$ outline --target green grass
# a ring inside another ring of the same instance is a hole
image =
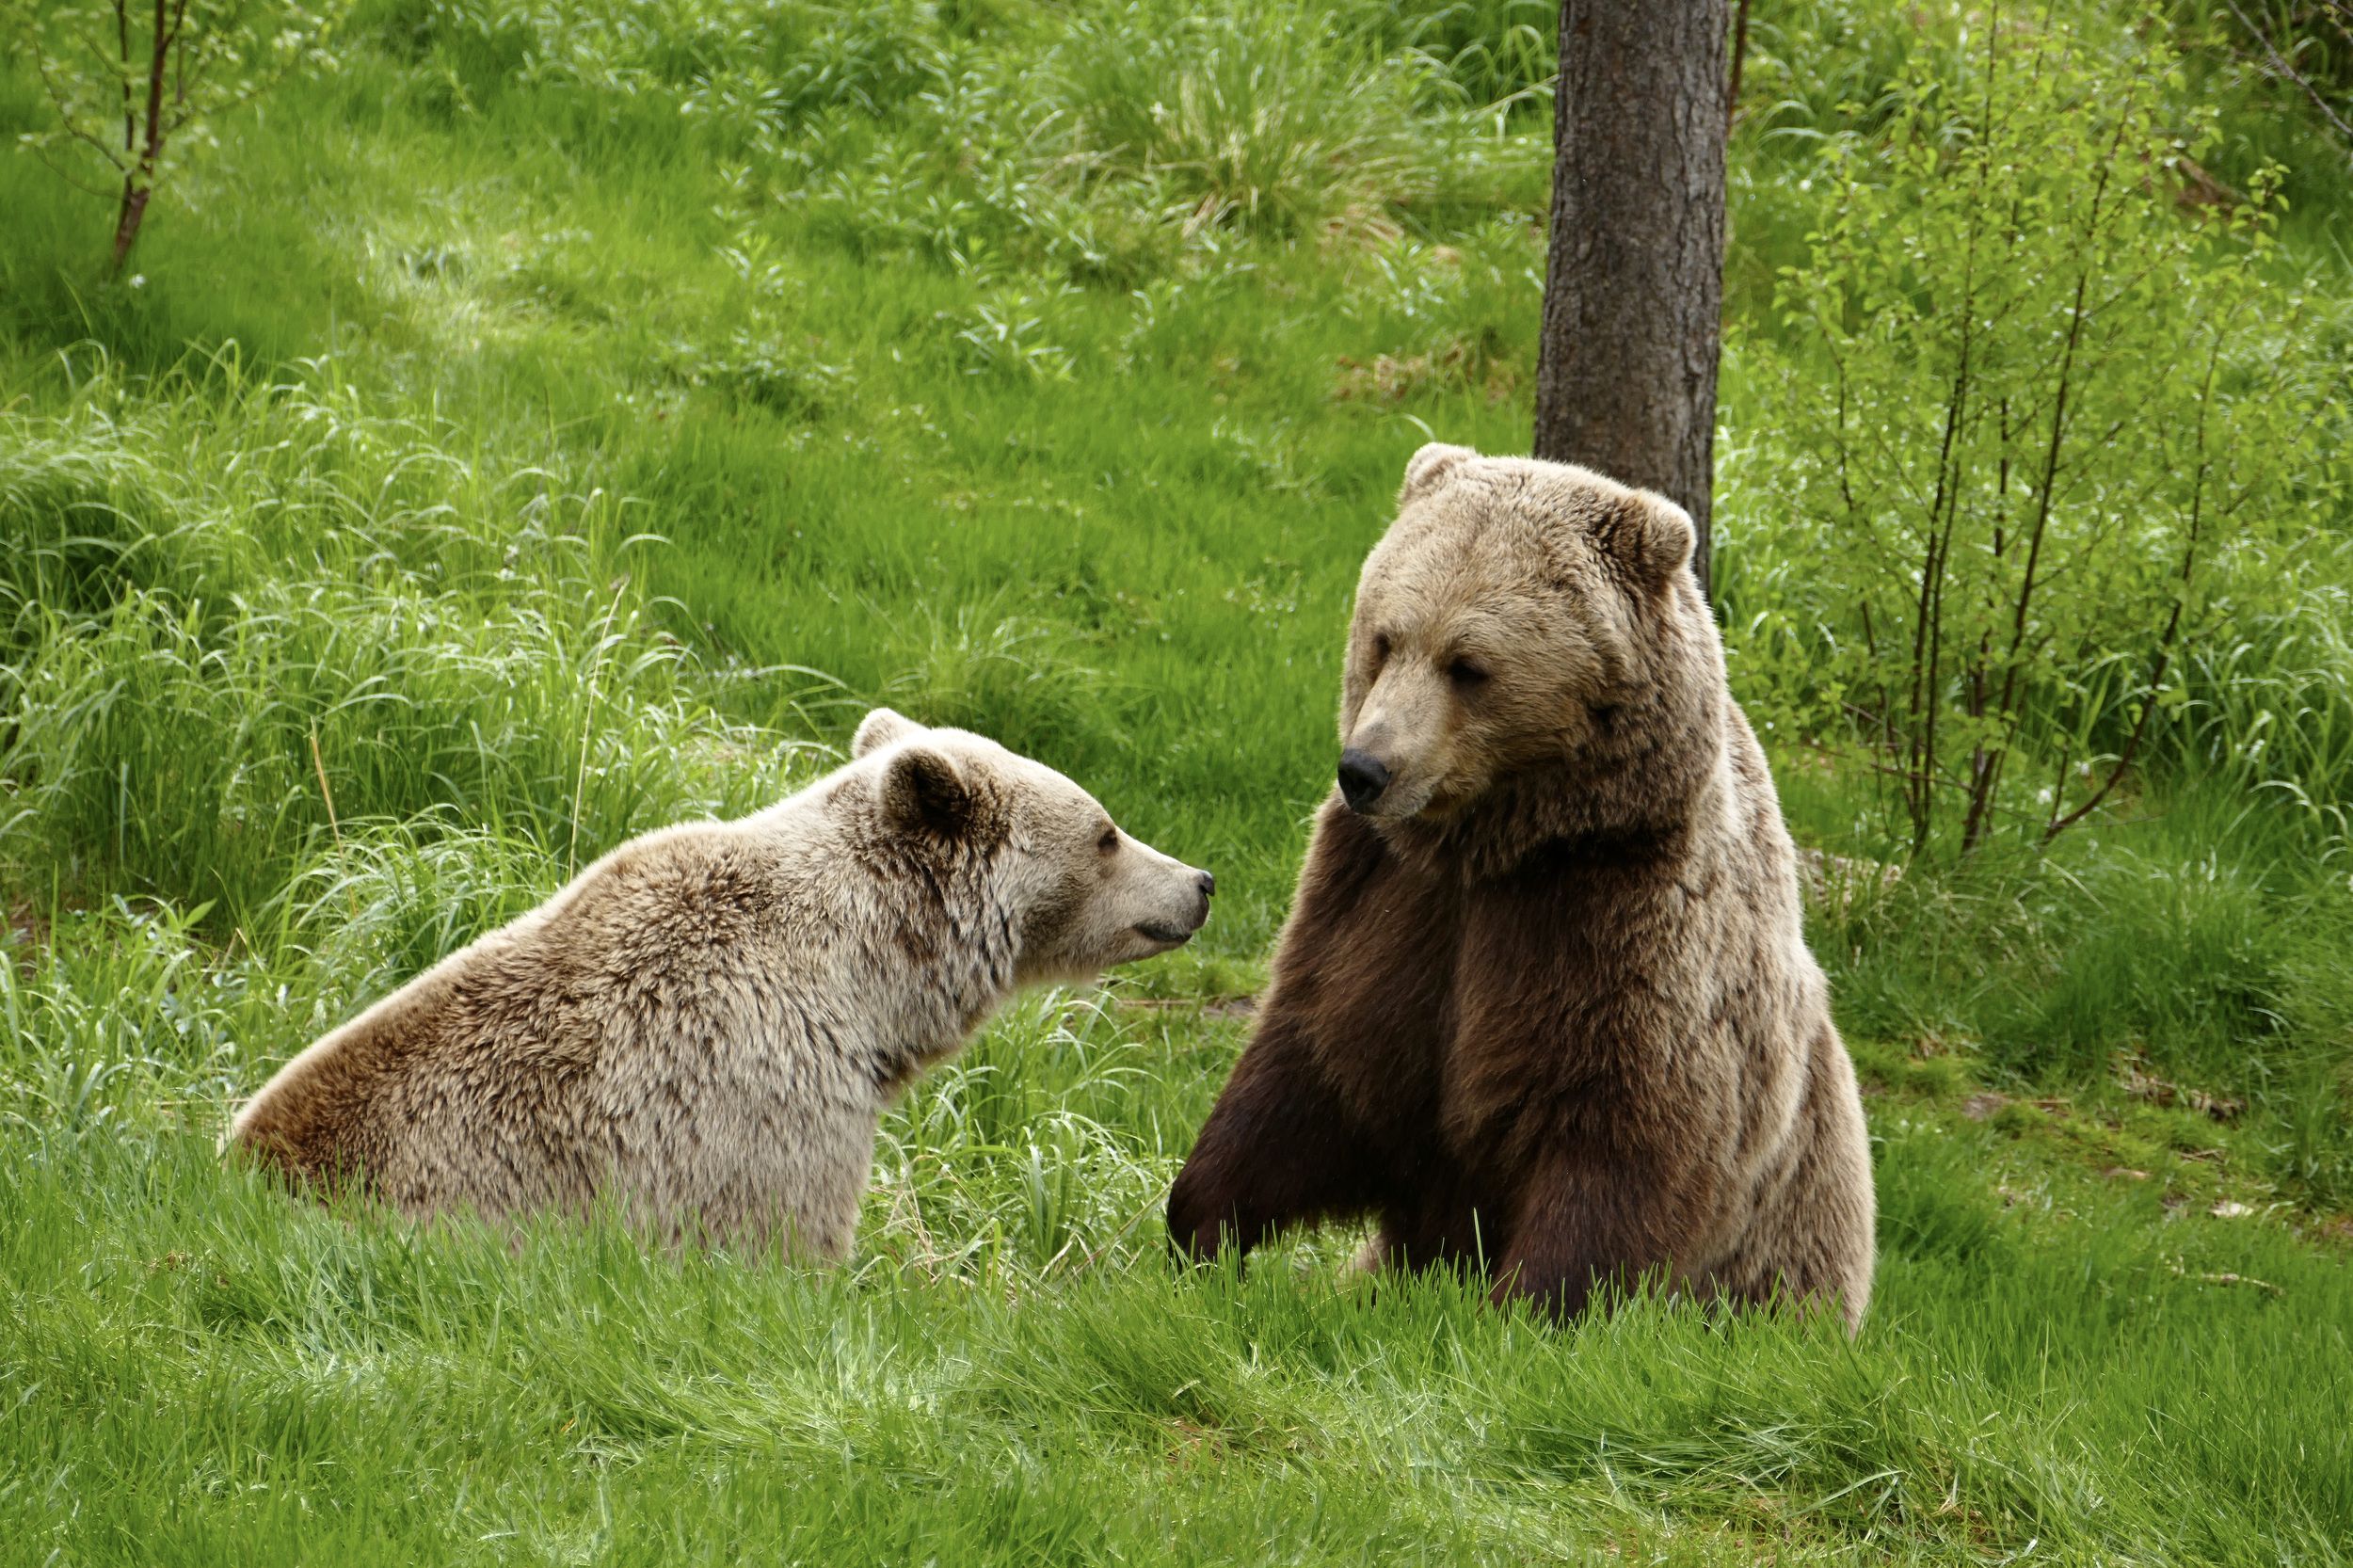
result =
[[[188,1064],[189,1100],[158,1095],[153,1122],[109,1112],[140,1096],[111,1081],[88,1103],[44,1104],[0,1178],[7,1212],[12,1478],[0,1515],[24,1560],[732,1560],[744,1551],[858,1560],[1520,1561],[1618,1549],[1690,1561],[2042,1552],[2063,1560],[2327,1560],[2353,1497],[2353,1440],[2345,1428],[2353,1277],[2271,1217],[2214,1218],[2234,1183],[2206,1160],[2139,1154],[2154,1169],[2103,1177],[2059,1152],[2025,1106],[1973,1123],[1945,1075],[1865,1055],[1886,1090],[1872,1100],[1885,1249],[1878,1305],[1861,1340],[1789,1320],[1723,1322],[1649,1304],[1566,1334],[1485,1309],[1475,1293],[1433,1281],[1347,1289],[1331,1242],[1269,1257],[1246,1276],[1173,1272],[1153,1224],[1160,1191],[1240,1031],[1232,1021],[1052,995],[1023,1008],[917,1095],[886,1141],[856,1269],[834,1276],[752,1257],[648,1256],[615,1227],[552,1227],[514,1252],[478,1231],[424,1232],[293,1207],[264,1183],[222,1173],[188,1128],[206,1077],[237,1073],[235,1039],[280,1008],[234,962],[172,987],[173,933],[150,925],[121,951],[51,960],[10,993],[40,1036],[72,1032],[71,998],[92,993],[156,1055]]]
[[[1547,181],[1548,9],[1507,4],[755,6],[744,0],[364,0],[331,76],[288,82],[174,172],[125,282],[101,277],[110,207],[0,153],[0,1560],[2332,1560],[2351,1555],[2353,857],[2345,840],[2353,551],[2343,529],[2192,649],[2194,699],[2153,768],[2045,855],[2005,844],[1817,898],[1811,929],[1867,1083],[1882,1208],[1881,1288],[1861,1337],[1646,1304],[1563,1332],[1497,1314],[1446,1282],[1344,1283],[1351,1235],[1303,1238],[1237,1277],[1170,1268],[1158,1207],[1234,1055],[1333,753],[1341,628],[1406,455],[1433,434],[1508,452],[1528,439]],[[1220,873],[1218,913],[1194,951],[1017,1007],[888,1120],[855,1268],[824,1275],[760,1257],[647,1256],[614,1227],[552,1228],[521,1247],[304,1208],[215,1161],[225,1109],[291,1052],[630,834],[686,816],[747,809],[813,775],[872,701],[984,729],[1074,774],[1142,837]],[[1721,557],[1736,690],[1747,628],[1803,562],[1745,476],[1777,418],[1742,363],[1816,213],[1819,137],[1892,81],[1912,27],[1958,51],[1961,8],[1758,5],[1734,165]],[[2304,290],[2350,298],[2340,236],[2352,184],[2310,156],[2313,127],[2233,75],[2224,178],[2294,153],[2285,251]],[[1798,837],[1844,856],[1887,856],[1867,777],[1769,736]],[[0,141],[42,123],[36,78],[0,45]]]

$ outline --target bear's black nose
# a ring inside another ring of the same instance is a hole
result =
[[[1361,750],[1350,749],[1342,751],[1337,769],[1338,782],[1348,805],[1353,810],[1363,812],[1375,803],[1385,789],[1390,777],[1388,770],[1379,760]]]
[[[1201,871],[1197,872],[1196,882],[1204,897],[1213,896],[1215,888],[1214,874],[1207,871]]]

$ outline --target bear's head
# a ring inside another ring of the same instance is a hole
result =
[[[872,774],[872,792],[862,792],[875,826],[896,850],[893,859],[927,877],[964,872],[978,877],[993,918],[1008,920],[1016,936],[1015,977],[1018,983],[1079,979],[1183,945],[1207,920],[1214,877],[1154,850],[1122,831],[1094,798],[1063,774],[967,730],[922,727],[888,708],[877,708],[859,724],[853,742],[854,774]]]
[[[1347,652],[1338,779],[1346,803],[1401,842],[1450,840],[1495,867],[1543,839],[1657,830],[1684,816],[1721,752],[1721,645],[1689,567],[1694,525],[1674,503],[1578,467],[1431,444],[1408,462],[1398,517],[1363,568]]]

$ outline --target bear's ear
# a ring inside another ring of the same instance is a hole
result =
[[[851,753],[852,759],[862,758],[874,750],[918,731],[921,727],[888,707],[877,707],[867,714],[857,728],[852,742]]]
[[[886,823],[901,834],[926,834],[944,839],[961,838],[970,822],[974,807],[972,792],[954,759],[925,744],[905,746],[888,764],[880,790],[881,808]]]
[[[1479,455],[1471,448],[1433,441],[1420,447],[1407,462],[1400,496],[1401,505],[1427,493],[1436,486],[1449,471],[1464,460],[1476,458]]]
[[[1697,533],[1689,516],[1680,505],[1650,490],[1629,490],[1613,505],[1597,532],[1602,548],[1620,564],[1631,580],[1649,587],[1662,587],[1689,565],[1694,552]]]

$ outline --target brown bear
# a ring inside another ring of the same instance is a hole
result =
[[[1874,1259],[1874,1194],[1855,1073],[1830,1017],[1825,980],[1803,942],[1794,855],[1762,751],[1727,685],[1719,634],[1692,572],[1690,519],[1671,502],[1577,467],[1432,444],[1408,463],[1397,519],[1364,567],[1346,654],[1338,791],[1322,805],[1254,1034],[1169,1196],[1172,1241],[1193,1256],[1252,1247],[1288,1224],[1373,1215],[1368,1265],[1483,1270],[1497,1302],[1522,1297],[1560,1316],[1645,1277],[1687,1295],[1741,1303],[1833,1299],[1851,1328],[1866,1305]]]
[[[882,1112],[919,1073],[955,1050],[1020,984],[1080,978],[1183,945],[1206,920],[1214,879],[1128,837],[1076,782],[973,733],[923,726],[877,708],[857,728],[851,763],[750,818],[673,826],[621,845],[539,908],[454,954],[294,1057],[234,1118],[228,1143],[317,1189],[349,1186],[413,1217],[459,1210],[505,1221],[537,1210],[578,1213],[608,1199],[655,1235],[757,1244],[778,1236],[824,1260],[847,1256]]]

